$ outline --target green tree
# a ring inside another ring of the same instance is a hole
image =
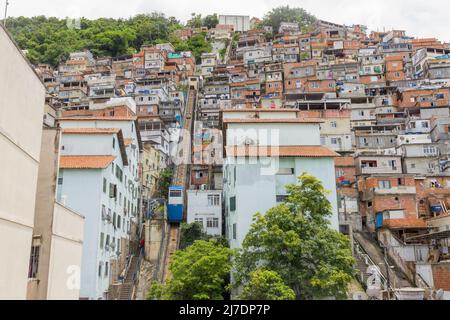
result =
[[[65,19],[41,16],[29,18],[24,17],[8,18],[8,28],[20,47],[27,50],[29,59],[34,63],[48,63],[55,66],[66,59],[69,53],[86,49],[91,50],[95,56],[110,56],[114,57],[118,55],[129,54],[139,51],[142,44],[153,44],[157,40],[167,42],[171,34],[176,30],[182,27],[179,21],[173,17],[166,18],[162,13],[143,14],[127,19],[102,18],[94,20],[81,18],[80,29],[73,29],[68,27]]]
[[[202,27],[203,24],[203,20],[201,14],[192,13],[191,15],[191,19],[187,21],[187,27],[194,28],[198,28]]]
[[[274,271],[258,269],[250,274],[248,283],[244,285],[241,295],[237,298],[240,300],[254,300],[258,301],[281,300],[295,300],[295,294],[293,290],[286,285],[280,275]]]
[[[274,33],[278,33],[279,28],[282,22],[294,22],[298,23],[300,28],[304,30],[312,25],[317,19],[302,8],[292,8],[288,6],[281,6],[276,8],[275,8],[266,14],[262,22],[262,26],[272,26]]]
[[[320,181],[311,175],[303,174],[299,179],[298,185],[291,185],[287,187],[288,195],[286,203],[271,209],[264,215],[257,213],[254,219],[254,223],[244,241],[243,248],[236,258],[236,286],[242,285],[249,282],[249,275],[254,271],[261,268],[277,272],[288,286],[294,290],[297,299],[312,299],[328,297],[345,298],[347,285],[354,275],[354,265],[349,238],[330,228],[329,218],[332,214],[332,207],[326,196],[326,191]]]
[[[202,224],[198,222],[194,222],[196,223],[187,224],[185,223],[181,224],[181,229],[180,227],[181,232],[180,241],[180,249],[185,249],[193,244],[195,241],[200,240],[208,240],[208,237],[203,228]]]
[[[173,277],[164,284],[154,283],[146,299],[169,300],[223,300],[227,285],[226,281],[231,269],[231,264],[232,250],[221,245],[216,241],[196,241],[193,245],[184,250],[177,251],[174,256],[170,268]]]
[[[217,14],[211,14],[213,15],[208,15],[204,18],[203,19],[202,25],[205,27],[206,27],[209,29],[215,28],[219,23],[219,19]]]
[[[168,200],[169,187],[170,187],[172,181],[173,175],[173,170],[169,168],[165,168],[160,174],[158,181],[158,188],[160,193],[160,197],[165,199]]]

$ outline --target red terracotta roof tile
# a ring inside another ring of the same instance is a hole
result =
[[[63,134],[115,134],[117,133],[121,130],[117,128],[70,128],[68,129],[63,129]]]
[[[226,147],[226,155],[229,157],[269,157],[301,157],[308,158],[331,157],[339,157],[339,155],[326,147],[322,146],[288,146],[270,147],[262,146],[258,147],[236,146]]]
[[[109,156],[60,156],[60,168],[63,169],[105,169],[117,158],[114,156],[107,155]]]
[[[413,229],[418,228],[423,229],[427,228],[427,223],[422,219],[409,218],[405,219],[392,219],[384,220],[383,224],[386,228],[393,229]]]

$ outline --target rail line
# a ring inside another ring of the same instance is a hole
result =
[[[181,143],[178,153],[178,160],[179,162],[175,169],[172,185],[184,187],[184,220],[186,220],[186,203],[187,205],[186,196],[186,191],[189,187],[189,180],[190,166],[192,158],[192,154],[191,150],[192,146],[192,138],[194,117],[193,117],[197,94],[196,90],[189,90],[188,95],[188,102],[184,117],[185,121],[183,127],[182,136],[180,137]],[[164,283],[171,278],[170,266],[173,256],[179,247],[180,237],[180,224],[169,224],[169,230],[166,249],[164,256],[164,262],[162,279]]]

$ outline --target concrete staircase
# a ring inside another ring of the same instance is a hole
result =
[[[375,265],[379,269],[383,283],[387,281],[387,272],[385,262],[383,249],[378,245],[377,241],[370,236],[370,234],[363,232],[354,232],[355,254],[357,262],[357,267],[360,272],[359,280],[365,285],[368,277],[367,268],[371,265]],[[394,262],[388,259],[389,265],[394,266],[394,269],[389,270],[389,277],[392,289],[396,289],[410,287],[415,287],[408,279],[406,276]],[[359,246],[359,250],[355,248]],[[361,251],[358,255],[358,250]]]
[[[130,265],[123,283],[120,287],[118,300],[133,300],[134,291],[135,287],[135,281],[136,279],[139,266],[139,257],[135,255],[131,257]]]

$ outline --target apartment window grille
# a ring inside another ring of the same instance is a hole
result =
[[[216,229],[219,228],[219,219],[217,218],[207,218],[207,228],[213,229],[212,228]]]
[[[30,257],[29,268],[28,278],[31,279],[36,279],[38,271],[39,263],[40,247],[38,246],[32,246],[31,251]]]
[[[220,195],[208,195],[208,206],[213,207],[219,206],[220,204]]]

